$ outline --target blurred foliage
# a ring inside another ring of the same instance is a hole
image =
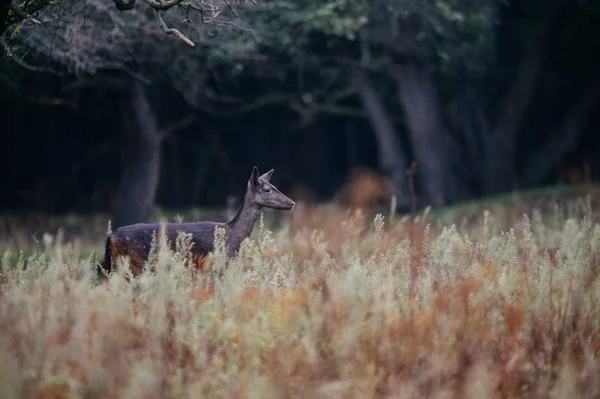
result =
[[[276,3],[275,12],[270,12],[265,7],[249,8],[249,15],[264,52],[279,51],[293,58],[308,58],[312,60],[329,60],[341,57],[355,61],[368,56],[365,51],[374,54],[369,66],[374,67],[398,59],[409,59],[422,63],[432,63],[446,73],[459,68],[475,73],[481,73],[492,58],[494,50],[494,29],[501,0],[477,1],[466,0],[425,2],[410,0],[367,0],[293,1],[283,0]]]
[[[256,5],[246,4],[230,12],[223,5],[219,23],[202,23],[202,16],[186,7],[186,3],[165,12],[163,18],[169,27],[179,27],[181,20],[187,21],[180,30],[197,44],[197,48],[189,48],[173,37],[162,32],[152,15],[145,9],[120,12],[111,4],[94,1],[62,1],[63,14],[54,23],[41,26],[27,24],[12,44],[15,48],[25,45],[18,57],[33,49],[63,64],[69,69],[78,74],[93,73],[102,69],[125,69],[140,73],[152,80],[166,80],[184,95],[192,104],[201,101],[207,71],[218,66],[233,76],[248,72],[262,78],[286,79],[286,74],[282,64],[292,64],[307,70],[321,68],[330,61],[345,62],[367,61],[370,67],[384,66],[398,58],[433,64],[446,73],[458,68],[481,74],[493,53],[493,29],[500,0],[473,1],[462,0],[425,3],[412,0],[359,0],[298,1],[284,0],[273,3],[261,2]],[[42,21],[56,16],[42,14]],[[322,72],[334,78],[339,77],[333,72]]]
[[[518,157],[526,158],[539,149],[541,132],[554,133],[564,117],[564,111],[588,83],[596,65],[591,58],[599,51],[600,2],[472,0],[418,1],[414,0],[289,0],[231,3],[232,8],[219,1],[218,19],[208,22],[186,2],[161,14],[169,27],[177,28],[197,44],[192,49],[177,38],[162,31],[152,13],[145,7],[121,13],[111,3],[98,0],[61,0],[61,16],[53,8],[35,16],[45,23],[38,25],[25,21],[9,45],[15,56],[23,65],[60,65],[67,71],[105,88],[109,84],[116,91],[126,88],[131,76],[140,77],[152,85],[152,101],[166,105],[158,108],[164,114],[174,102],[169,89],[177,90],[190,105],[217,116],[256,111],[265,105],[280,104],[282,110],[296,112],[284,122],[300,116],[298,126],[307,127],[320,111],[343,115],[365,116],[349,78],[349,67],[359,65],[373,74],[372,84],[394,123],[398,121],[406,152],[414,151],[410,127],[402,123],[406,110],[398,99],[399,87],[391,72],[396,65],[413,64],[427,76],[439,97],[443,124],[463,149],[467,143],[474,143],[469,151],[457,151],[454,160],[465,166],[467,178],[473,181],[472,195],[488,176],[482,172],[504,138],[518,136]],[[515,101],[507,96],[518,84],[516,79],[528,51],[534,46],[543,47],[539,73],[528,94],[515,96],[529,99],[522,106],[524,117],[515,117],[513,133],[503,134],[497,123]],[[551,22],[550,46],[539,45],[535,36],[551,7],[565,12]],[[526,165],[524,161],[499,157],[503,166],[516,163]],[[10,86],[11,93],[23,83]]]
[[[62,71],[84,78],[110,71],[118,71],[141,78],[148,82],[168,85],[179,91],[190,104],[197,105],[205,98],[206,80],[210,78],[210,69],[222,63],[235,63],[252,56],[256,42],[247,33],[247,28],[233,22],[239,15],[236,9],[227,7],[225,2],[219,2],[211,16],[192,8],[186,3],[161,13],[161,17],[169,28],[180,29],[197,47],[190,47],[174,36],[165,33],[150,10],[141,6],[125,12],[117,10],[113,3],[97,0],[62,0],[59,13],[55,8],[41,10],[37,16],[41,24],[23,23],[20,34],[5,40],[5,47],[22,66],[30,67],[32,56],[40,55],[61,66]],[[32,69],[40,69],[37,65]]]

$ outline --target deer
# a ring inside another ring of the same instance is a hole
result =
[[[360,209],[364,211],[369,210],[383,202],[388,201],[392,195],[392,187],[390,181],[374,170],[369,168],[355,168],[352,171],[348,180],[337,193],[338,198],[343,205],[351,210]]]
[[[244,239],[251,234],[254,226],[264,207],[279,210],[293,210],[295,202],[279,191],[270,181],[274,168],[259,176],[258,168],[254,166],[252,170],[242,202],[235,216],[227,222],[203,221],[180,223],[138,223],[119,227],[108,235],[106,241],[104,261],[100,265],[105,275],[112,273],[114,261],[120,257],[129,258],[131,274],[136,277],[142,273],[150,251],[153,239],[163,230],[172,250],[174,250],[177,236],[182,232],[190,234],[192,246],[190,250],[195,267],[201,270],[203,266],[203,261],[208,254],[214,250],[214,232],[217,227],[225,229],[226,257],[228,261],[236,255]]]

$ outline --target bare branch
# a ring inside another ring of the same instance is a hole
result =
[[[185,5],[189,8],[190,8],[199,12],[201,16],[201,19],[203,23],[207,23],[214,19],[216,16],[218,12],[219,8],[216,6],[212,5],[204,4],[204,8],[192,3],[186,3]],[[209,12],[212,16],[213,17],[209,18],[205,16],[205,12]]]
[[[49,5],[47,0],[27,0],[16,6],[10,5],[7,8],[8,12],[6,16],[7,18],[4,24],[3,20],[3,29],[6,29],[7,27],[20,22],[24,20],[28,20],[35,24],[40,24],[40,21],[32,17],[31,15]],[[3,30],[0,34],[4,33]]]
[[[12,9],[24,19],[38,25],[42,23],[38,20],[34,18],[28,13],[24,11],[21,7],[13,7]]]
[[[223,0],[228,8],[235,18],[242,19],[239,16],[228,1],[227,0]]]
[[[207,24],[214,23],[217,21],[217,17],[220,15],[220,11],[216,10],[218,11],[213,12],[210,18],[204,19],[204,15],[203,18],[203,22]]]
[[[154,8],[154,14],[161,28],[167,34],[172,34],[174,35],[191,47],[195,47],[195,44],[178,30],[173,28],[169,28],[164,21],[161,16],[158,10]]]
[[[236,22],[228,21],[222,21],[221,20],[220,25],[227,25],[232,26],[237,29],[252,34],[254,38],[255,37],[254,33],[256,32],[252,29],[244,27],[235,23]]]
[[[165,11],[181,3],[184,0],[144,0],[147,4],[155,10]]]
[[[119,11],[114,2],[127,2],[131,5],[133,0],[59,0],[60,5],[41,9],[34,16],[43,23],[39,25],[23,20],[20,32],[12,39],[5,32],[4,39],[11,44],[11,50],[18,62],[29,52],[35,52],[37,56],[47,57],[64,72],[72,73],[80,77],[87,77],[103,70],[121,70],[147,84],[153,83],[157,80],[165,80],[192,105],[196,106],[210,99],[205,87],[211,65],[219,65],[223,62],[247,62],[252,57],[258,57],[256,50],[258,42],[246,39],[248,26],[244,23],[234,27],[234,18],[222,0],[183,0],[167,12],[152,8],[152,2],[160,2],[161,6],[175,4],[173,0],[168,4],[163,0],[137,0],[139,4],[129,11]],[[182,41],[192,49],[202,46],[208,51],[189,51],[178,44],[173,46],[171,35]],[[244,10],[237,9],[235,0],[227,0],[240,16],[244,18]],[[33,58],[27,55],[23,58],[31,63]],[[56,15],[55,22],[46,23]],[[212,31],[218,31],[218,35],[213,35]]]

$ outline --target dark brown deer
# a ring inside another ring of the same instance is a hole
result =
[[[341,203],[346,207],[352,210],[361,209],[364,211],[372,211],[374,207],[387,203],[391,198],[393,190],[390,181],[375,170],[368,168],[356,168],[351,171],[348,181],[338,190],[337,195]]]
[[[174,250],[177,236],[181,232],[189,233],[193,244],[191,249],[192,257],[197,268],[202,269],[203,260],[208,253],[214,250],[214,233],[216,227],[224,228],[226,237],[226,253],[227,259],[232,258],[239,249],[243,240],[251,234],[256,221],[260,215],[262,208],[269,208],[281,210],[292,210],[296,203],[280,192],[275,186],[270,183],[270,179],[274,171],[273,169],[259,177],[258,167],[254,167],[252,171],[242,203],[236,215],[227,223],[209,221],[156,224],[140,223],[119,227],[106,238],[105,258],[101,266],[107,274],[112,271],[115,260],[120,257],[128,257],[130,261],[130,269],[134,277],[140,274],[148,257],[154,235],[158,236],[163,226],[170,247]]]

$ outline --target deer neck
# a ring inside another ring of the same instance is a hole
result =
[[[242,204],[237,213],[232,220],[227,223],[228,229],[229,241],[234,247],[238,247],[244,239],[250,235],[257,220],[261,213],[262,207],[256,204],[251,197],[250,193],[246,192]]]

